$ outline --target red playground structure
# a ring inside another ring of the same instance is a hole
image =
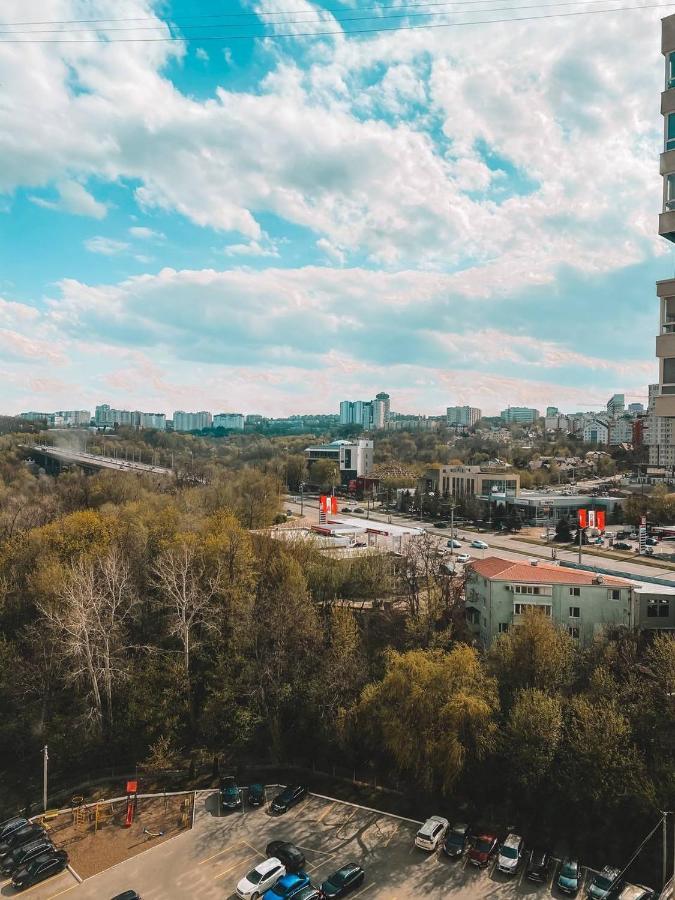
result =
[[[127,803],[126,816],[124,826],[127,828],[131,826],[136,812],[137,804],[138,783],[135,781],[127,781],[126,786]]]

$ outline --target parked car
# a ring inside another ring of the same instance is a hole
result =
[[[36,857],[15,872],[12,878],[12,887],[18,891],[23,890],[63,871],[68,864],[68,853],[62,849],[54,851],[49,851],[42,855]]]
[[[323,900],[323,896],[320,889],[315,887],[310,884],[300,890],[298,893],[293,895],[293,900]]]
[[[225,810],[232,810],[240,808],[242,804],[241,793],[234,776],[224,776],[220,782],[220,797],[221,807]]]
[[[537,882],[546,882],[548,879],[548,873],[551,857],[549,851],[540,847],[530,851],[526,871],[526,875],[527,879]]]
[[[620,878],[621,870],[610,866],[605,866],[601,871],[594,876],[588,888],[588,897],[592,900],[607,900],[618,895],[621,885]]]
[[[655,546],[658,544],[658,540],[656,538],[652,537],[647,537],[645,541],[646,545],[651,546]]]
[[[458,563],[460,563],[465,564],[470,562],[471,558],[469,554],[463,553],[459,553],[456,558]]]
[[[452,825],[452,827],[447,831],[443,846],[443,850],[446,855],[453,858],[461,857],[469,843],[470,829],[469,825],[462,823]]]
[[[582,878],[581,873],[581,867],[578,860],[572,857],[565,857],[562,861],[556,883],[558,888],[561,892],[575,897],[581,885]]]
[[[274,856],[259,863],[244,877],[237,884],[236,892],[238,897],[244,900],[257,900],[263,893],[274,885],[278,879],[286,874],[286,870],[281,861]]]
[[[441,521],[433,523],[435,528],[438,528],[443,529],[448,527],[448,523],[443,521]]]
[[[457,549],[462,547],[462,546],[461,542],[455,539],[449,539],[447,542],[447,547],[454,549]]]
[[[279,840],[269,842],[266,848],[266,857],[275,857],[281,861],[285,868],[287,873],[294,873],[304,869],[306,862],[305,857],[301,850],[294,845],[288,842]]]
[[[355,508],[353,510],[354,513],[361,514],[365,512],[365,510],[359,507]]]
[[[437,816],[430,816],[424,823],[417,832],[415,839],[415,846],[426,851],[435,851],[443,840],[449,826],[449,821],[443,817]]]
[[[341,512],[346,513],[351,513],[352,511],[353,510],[349,507],[343,507],[342,509],[341,507]]]
[[[303,871],[296,873],[290,873],[283,876],[269,889],[263,895],[264,900],[289,900],[296,897],[299,892],[310,884],[310,880],[308,875]]]
[[[0,846],[0,860],[4,860],[14,849],[22,845],[46,836],[46,832],[44,828],[38,824],[28,823],[12,832]]]
[[[496,836],[489,834],[481,834],[476,837],[474,844],[469,851],[469,862],[473,865],[479,867],[486,867],[498,849],[499,842]]]
[[[18,847],[5,856],[0,867],[0,871],[5,875],[10,875],[17,869],[28,862],[32,858],[53,848],[51,840],[46,836],[33,841],[29,842]]]
[[[247,795],[248,804],[255,807],[264,805],[265,801],[265,790],[263,785],[259,783],[253,783],[248,786]]]
[[[626,543],[622,541],[616,541],[613,545],[613,549],[624,550],[630,550],[632,549],[631,545]]]
[[[487,550],[485,549],[489,549],[487,542],[479,539],[474,539],[471,543],[471,547],[473,548]]]
[[[498,870],[507,875],[513,875],[518,871],[519,865],[524,852],[524,842],[521,836],[514,833],[510,833],[500,847],[497,860],[497,866]]]
[[[143,900],[140,896],[136,891],[132,890],[128,890],[119,894],[112,898],[112,900]]]
[[[321,886],[321,893],[325,900],[333,900],[344,896],[354,889],[358,887],[363,883],[365,876],[364,870],[357,863],[348,863],[323,882]]]
[[[271,804],[272,811],[276,813],[282,813],[286,812],[293,806],[304,798],[307,793],[307,788],[303,785],[289,785],[275,797]]]
[[[10,835],[12,833],[18,829],[28,824],[28,820],[22,816],[13,817],[0,823],[0,844],[5,842]]]
[[[647,887],[638,885],[626,884],[620,894],[618,900],[657,900],[658,893],[652,889]]]

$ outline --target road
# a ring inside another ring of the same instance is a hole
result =
[[[520,560],[524,557],[536,557],[550,560],[553,546],[544,544],[536,545],[530,544],[513,536],[488,533],[477,535],[476,532],[455,528],[463,545],[461,552],[465,550],[474,558],[479,559],[496,555],[507,559]],[[582,547],[582,564],[602,567],[617,573],[625,573],[637,578],[648,576],[666,578],[675,585],[675,573],[672,569],[638,563],[628,559],[620,560],[584,552]],[[422,527],[431,535],[438,538],[439,546],[446,546],[450,533],[449,529],[436,529],[431,524],[394,513],[383,513],[371,510],[369,516],[370,520]],[[311,519],[318,522],[319,513],[318,502],[315,498],[305,498],[304,503],[304,514]],[[578,551],[555,547],[558,561],[578,562]],[[481,550],[468,546],[477,536],[489,544],[489,550]],[[284,501],[287,508],[299,513],[301,504],[288,497]],[[357,517],[367,521],[365,514]],[[340,506],[348,501],[342,500]]]

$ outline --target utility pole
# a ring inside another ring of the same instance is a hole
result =
[[[667,876],[667,812],[662,810],[662,887],[665,888]]]
[[[45,744],[42,751],[43,755],[43,811],[47,812],[48,790],[48,746]]]
[[[582,536],[583,530],[580,524],[578,524],[579,545],[578,548],[578,561],[581,566],[582,560]]]
[[[300,485],[301,510],[300,511],[301,516],[304,516],[304,482],[301,482]]]
[[[454,512],[455,506],[454,501],[450,507],[451,519],[451,526],[450,553],[451,559],[454,563]]]

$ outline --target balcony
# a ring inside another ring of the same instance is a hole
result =
[[[659,358],[671,358],[675,357],[675,326],[672,324],[667,324],[662,327],[662,334],[656,337],[656,356]]]
[[[675,210],[669,210],[659,215],[659,234],[669,240],[675,242]],[[675,150],[670,152],[675,154]]]
[[[675,296],[675,278],[670,278],[668,279],[662,279],[656,282],[656,291],[659,298]]]
[[[662,417],[675,417],[675,394],[663,394],[655,398],[655,415]]]
[[[661,112],[664,116],[675,111],[675,90],[673,87],[662,92],[661,97]]]
[[[661,153],[660,156],[660,175],[666,175],[675,172],[675,148]]]

